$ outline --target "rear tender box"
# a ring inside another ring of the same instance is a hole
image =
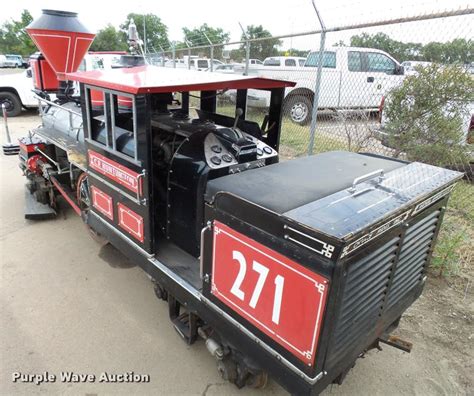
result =
[[[206,248],[202,260],[203,294],[254,336],[253,341],[280,356],[288,368],[306,378],[308,388],[317,393],[333,381],[338,381],[353,365],[358,356],[395,328],[401,315],[421,294],[425,279],[424,275],[441,223],[448,197],[460,173],[420,163],[410,163],[377,156],[342,152],[329,152],[220,178],[209,182],[206,195],[206,221],[213,235],[205,240]],[[299,271],[300,277],[312,281],[321,292],[318,307],[321,311],[315,326],[313,350],[299,351],[288,339],[304,342],[306,322],[294,315],[312,316],[314,307],[305,297],[308,293],[302,280],[276,279],[293,265]],[[285,317],[301,327],[295,328],[285,322]],[[295,282],[301,285],[300,293],[294,291]]]

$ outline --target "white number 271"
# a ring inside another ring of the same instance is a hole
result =
[[[241,290],[241,286],[246,274],[247,268],[247,263],[245,257],[241,252],[234,250],[232,253],[233,259],[239,263],[239,271],[231,289],[231,293],[244,302],[245,297],[245,293]],[[268,275],[269,269],[260,263],[254,260],[252,264],[252,268],[259,276],[250,300],[249,305],[250,307],[255,308],[258,302],[267,277]],[[284,283],[284,279],[281,275],[277,275],[274,280],[275,287],[273,308],[272,315],[272,320],[275,324],[279,324],[280,314]]]

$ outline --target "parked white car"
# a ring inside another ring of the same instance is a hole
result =
[[[28,69],[21,73],[13,72],[9,74],[4,74],[0,75],[0,105],[5,104],[7,111],[7,115],[11,117],[18,116],[21,112],[22,108],[27,108],[38,107],[38,101],[33,92],[33,85],[31,69]],[[100,53],[90,53],[85,56],[79,67],[80,71],[103,69],[109,69],[115,66],[120,60],[121,53],[108,53],[102,52]]]
[[[6,55],[0,55],[0,68],[14,68],[16,64],[16,63],[14,60],[10,59],[8,59]]]
[[[224,65],[224,63],[218,60],[214,59],[213,60],[206,58],[198,58],[196,59],[191,59],[190,62],[190,69],[201,71],[203,71],[207,70],[211,68],[211,62],[214,68],[220,65]]]
[[[13,73],[0,75],[0,106],[4,104],[6,107],[7,115],[11,117],[18,116],[21,112],[23,107],[38,107],[38,101],[34,96],[32,91],[33,87],[32,75],[31,74],[31,68],[20,73]]]
[[[249,61],[249,66],[254,66],[263,65],[263,62],[261,60],[257,59],[250,58]],[[246,61],[244,58],[241,63],[244,64],[246,63]]]
[[[276,57],[267,57],[264,61],[262,66],[282,69],[298,67],[303,67],[307,59],[303,57],[283,56],[278,56]]]
[[[202,58],[191,56],[192,57],[185,56],[181,59],[175,59],[175,62],[171,59],[165,62],[165,67],[188,68],[192,70],[205,71],[211,68],[211,59],[207,58]],[[214,59],[212,62],[214,68],[220,65],[224,65],[224,63],[218,60]]]
[[[412,75],[417,73],[417,72],[416,68],[421,67],[423,68],[432,65],[432,62],[418,61],[405,61],[400,64],[404,67],[404,74],[407,75]]]
[[[392,57],[383,51],[369,48],[347,47],[330,47],[325,50],[322,59],[322,75],[318,109],[365,109],[369,111],[376,111],[383,95],[393,87],[400,83],[403,78],[403,67]],[[295,123],[304,125],[310,122],[314,96],[319,55],[319,51],[311,51],[306,59],[303,67],[285,67],[263,66],[258,69],[258,76],[292,81],[296,82],[296,87],[285,89],[285,111]],[[249,94],[259,99],[249,100],[249,105],[265,108],[269,106],[269,95],[255,91],[249,90]]]
[[[240,64],[231,63],[229,64],[223,64],[215,66],[213,69],[214,72],[226,74],[236,74],[236,68],[240,68]],[[211,72],[210,68],[206,70]]]

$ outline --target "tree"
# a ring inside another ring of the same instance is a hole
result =
[[[28,56],[37,51],[36,47],[31,39],[24,29],[33,21],[33,18],[29,11],[24,9],[19,20],[12,20],[4,23],[0,29],[0,53],[7,53],[18,54],[24,56]]]
[[[460,66],[446,66],[434,64],[430,66],[417,68],[417,74],[406,77],[401,85],[392,90],[387,98],[384,113],[388,121],[385,126],[388,137],[389,146],[406,155],[409,160],[419,161],[441,166],[467,164],[468,160],[468,147],[462,125],[464,120],[469,114],[469,104],[474,96],[474,81],[468,73]]]
[[[221,28],[216,28],[209,26],[206,22],[198,28],[191,29],[185,28],[182,29],[184,34],[185,40],[189,41],[191,46],[209,45],[209,41],[206,39],[206,35],[213,44],[223,44],[229,41],[230,36],[230,32],[226,32]],[[223,46],[214,47],[214,58],[221,58]]]
[[[432,42],[425,45],[421,50],[421,55],[423,59],[428,61],[449,64],[457,63],[468,64],[474,61],[474,40],[467,40],[459,38],[446,43]]]
[[[363,33],[360,35],[352,36],[350,40],[350,45],[357,47],[373,48],[385,51],[401,62],[408,60],[421,60],[420,53],[422,45],[418,43],[412,43],[410,42],[406,43],[395,40],[391,38],[385,33],[380,32],[373,35]]]
[[[118,30],[109,23],[105,28],[99,30],[90,48],[91,51],[115,51],[122,50],[126,51],[128,49],[127,38],[124,32]]]
[[[242,42],[248,39],[269,38],[250,43],[250,58],[255,58],[263,60],[268,57],[278,55],[278,47],[283,43],[278,39],[272,38],[272,34],[261,25],[249,25],[246,30],[246,35],[242,34],[241,38]],[[246,49],[246,45],[245,43],[241,45],[240,50],[242,57],[245,57]]]
[[[146,46],[148,52],[159,52],[163,49],[167,49],[170,45],[168,35],[168,28],[156,14],[145,14],[147,15],[132,13],[128,13],[126,22],[120,25],[121,31],[127,34],[130,21],[132,18],[137,28],[139,38],[145,41],[144,34],[144,23],[146,28]]]
[[[434,62],[448,64],[458,63],[467,64],[474,61],[474,40],[468,40],[460,38],[444,43],[435,42],[431,42],[425,45],[418,43],[397,41],[391,38],[385,33],[380,32],[372,35],[365,33],[358,35],[352,36],[350,42],[351,46],[379,49],[388,53],[401,62],[409,60],[417,60]]]

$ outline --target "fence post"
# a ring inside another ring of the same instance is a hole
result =
[[[326,27],[315,4],[315,0],[312,0],[312,3],[321,26],[321,31],[320,46],[318,60],[318,66],[316,78],[314,99],[313,102],[312,116],[310,128],[310,138],[308,146],[308,156],[313,154],[313,150],[314,146],[315,136],[317,121],[317,117],[319,102],[321,82],[322,72],[322,68],[324,55],[326,34]]]
[[[250,50],[250,43],[249,38],[247,34],[242,26],[240,22],[239,21],[239,25],[246,40],[245,42],[246,44],[246,51],[245,66],[244,75],[248,75],[249,66]]]
[[[214,52],[214,48],[213,44],[209,38],[205,33],[204,31],[202,32],[204,36],[208,42],[210,46],[210,56],[211,60],[210,67],[210,71],[213,72],[213,68]]]
[[[187,40],[186,36],[185,38],[185,43],[188,48],[188,70],[190,70],[191,66],[191,60],[190,62],[191,58],[191,42]]]
[[[164,48],[160,45],[161,53],[161,59],[162,67],[166,66],[165,65],[165,52]]]
[[[250,50],[250,42],[248,39],[246,42],[246,54],[245,71],[245,75],[248,75],[249,68]]]
[[[173,68],[176,68],[176,52],[175,41],[172,41],[171,46],[172,44],[172,54],[173,64]]]

